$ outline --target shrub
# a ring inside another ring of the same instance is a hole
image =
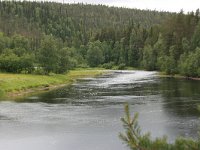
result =
[[[45,75],[46,73],[42,67],[35,67],[33,74],[41,75]]]
[[[107,69],[112,69],[114,65],[114,62],[109,62],[111,63],[105,63],[99,67],[101,67]]]
[[[123,63],[121,64],[119,64],[118,69],[120,70],[124,70],[126,67],[127,66]]]

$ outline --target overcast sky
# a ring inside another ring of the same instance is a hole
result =
[[[155,10],[153,9],[159,10],[163,10],[168,11],[179,12],[182,8],[185,12],[190,11],[194,11],[199,8],[200,8],[200,0],[64,0],[65,3],[76,3],[80,2],[94,4],[103,4],[111,6],[125,7],[132,8],[146,9],[150,9]],[[45,1],[50,1],[63,2],[63,0],[42,0]],[[39,1],[41,0],[37,0]]]

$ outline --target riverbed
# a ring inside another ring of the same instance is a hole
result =
[[[132,113],[139,112],[139,123],[143,133],[151,132],[152,138],[161,137],[164,135],[168,136],[168,141],[172,142],[179,136],[196,138],[199,124],[199,118],[200,114],[197,110],[197,105],[200,104],[200,81],[170,78],[162,78],[158,76],[156,72],[140,71],[122,71],[110,71],[110,73],[93,78],[80,79],[74,84],[44,93],[10,101],[6,99],[1,100],[0,105],[0,149],[9,150],[87,150],[129,150],[118,137],[119,133],[124,131],[121,124],[120,119],[124,114],[123,109],[124,103],[128,102]]]

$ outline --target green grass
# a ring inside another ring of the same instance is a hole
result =
[[[103,73],[104,72],[103,70],[91,69],[75,69],[77,70],[73,70],[68,73],[64,75],[58,74],[49,75],[49,76],[44,75],[40,75],[22,74],[14,74],[0,73],[0,96],[5,96],[9,93],[35,88],[40,87],[47,87],[55,85],[64,84],[70,84],[72,83],[78,78],[90,77],[98,75]]]

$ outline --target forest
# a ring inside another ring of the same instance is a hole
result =
[[[182,10],[178,13],[162,12],[147,10],[132,9],[124,8],[110,7],[102,5],[78,4],[64,4],[52,2],[0,1],[0,72],[24,73],[47,74],[51,72],[56,73],[63,73],[71,69],[78,67],[102,67],[108,69],[123,69],[130,67],[140,69],[161,71],[171,75],[178,74],[189,77],[200,77],[200,11],[186,13]]]

